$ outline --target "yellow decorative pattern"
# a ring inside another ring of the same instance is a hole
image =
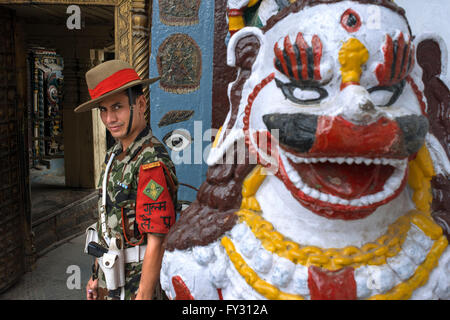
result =
[[[227,237],[223,237],[221,241],[222,246],[224,247],[231,261],[239,273],[251,287],[255,289],[255,291],[262,295],[268,299],[275,300],[304,300],[304,296],[286,293],[281,291],[276,287],[260,278],[255,271],[251,269],[242,257],[236,250],[234,245],[231,240]]]
[[[386,293],[372,296],[367,300],[405,300],[410,298],[415,289],[425,284],[428,280],[430,272],[437,266],[439,258],[447,246],[448,242],[445,236],[442,236],[434,242],[434,243],[424,262],[417,268],[413,276],[393,288]],[[282,292],[276,287],[260,278],[254,270],[250,268],[241,255],[237,252],[233,243],[228,237],[224,237],[221,241],[222,246],[224,247],[231,261],[238,272],[253,289],[268,299],[275,300],[304,300],[304,296]]]
[[[421,212],[417,211],[413,211],[411,214],[412,221],[411,222],[413,223],[418,227],[429,237],[433,240],[437,240],[438,239],[443,235],[443,231],[441,227],[435,223],[431,217],[425,215]]]
[[[213,143],[212,148],[216,148],[221,135],[222,127],[220,127],[217,133]]]
[[[257,211],[257,212],[261,211],[261,209],[258,202],[255,197],[248,197],[242,199],[241,208],[244,209],[249,209],[253,211]]]
[[[370,297],[369,300],[405,300],[410,298],[414,290],[424,285],[428,280],[430,272],[437,266],[440,257],[446,248],[448,244],[448,242],[445,236],[441,236],[438,240],[435,241],[432,247],[425,260],[416,270],[413,276],[404,282],[396,286],[385,294],[381,294]]]
[[[419,151],[415,159],[409,162],[409,172],[408,183],[411,188],[414,192],[413,196],[413,200],[418,210],[430,215],[431,213],[432,192],[431,191],[431,180],[435,173],[433,166],[432,160],[429,154],[429,152],[425,145],[419,150]]]
[[[243,199],[244,198],[246,198],[254,196],[262,183],[265,179],[266,177],[265,168],[259,165],[255,167],[245,179],[243,183],[242,192]]]
[[[240,221],[245,223],[249,226],[256,238],[260,240],[263,246],[266,250],[291,261],[296,264],[300,264],[308,267],[312,265],[330,270],[338,270],[345,267],[352,267],[356,268],[366,265],[380,265],[385,264],[387,258],[395,256],[399,252],[409,230],[411,225],[411,221],[415,219],[421,222],[425,228],[431,228],[421,216],[419,212],[414,211],[410,214],[401,217],[389,227],[387,233],[379,238],[374,242],[368,243],[360,248],[352,246],[338,249],[336,248],[320,248],[313,246],[302,246],[290,240],[286,240],[282,234],[274,230],[273,226],[270,222],[266,221],[257,213],[251,210],[246,209],[242,209],[235,213],[240,217]]]
[[[229,16],[229,30],[232,31],[237,31],[245,27],[245,22],[243,17],[241,16]]]
[[[251,7],[258,3],[260,0],[249,0],[248,7]]]
[[[368,61],[369,57],[369,53],[367,49],[360,41],[355,38],[351,38],[344,44],[339,52],[339,61],[341,65],[342,81],[343,84],[350,83],[359,83],[362,70],[362,66]]]

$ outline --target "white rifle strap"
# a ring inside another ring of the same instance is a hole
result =
[[[112,163],[115,156],[115,155],[114,151],[111,155],[106,167],[103,178],[102,187],[102,204],[100,209],[101,217],[101,221],[102,233],[104,238],[108,245],[109,247],[110,239],[110,235],[107,228],[106,221],[106,205],[107,187],[108,177],[110,168]]]

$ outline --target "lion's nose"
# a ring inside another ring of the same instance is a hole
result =
[[[340,94],[338,103],[341,109],[339,115],[352,122],[356,124],[368,124],[373,122],[377,120],[384,115],[384,112],[375,106],[371,99],[369,92],[363,87],[358,85],[357,85],[351,85],[353,86],[346,87]]]
[[[376,111],[375,106],[372,102],[373,101],[367,100],[366,102],[359,105],[359,108],[364,112],[372,113]]]

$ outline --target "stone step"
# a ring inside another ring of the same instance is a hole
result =
[[[33,243],[38,257],[42,255],[49,250],[61,243],[83,233],[87,227],[96,221],[97,217],[97,211],[98,191],[93,191],[92,193],[61,208],[53,210],[48,210],[45,214],[41,214],[39,218],[32,222],[32,229],[34,236]]]

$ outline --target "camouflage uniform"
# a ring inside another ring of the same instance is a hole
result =
[[[112,237],[119,232],[124,240],[124,249],[129,248],[134,244],[146,245],[146,239],[139,231],[136,222],[136,201],[139,179],[139,170],[141,165],[161,161],[167,168],[174,184],[172,188],[167,176],[165,176],[173,202],[175,205],[178,185],[174,166],[165,148],[159,140],[153,136],[150,127],[146,127],[136,138],[134,142],[122,153],[122,144],[116,143],[107,153],[99,183],[99,187],[101,188],[106,165],[112,153],[117,153],[112,163],[107,184],[106,214],[106,223]],[[142,266],[142,261],[137,263],[125,263],[125,276],[126,280],[125,291],[125,300],[135,299],[139,285]],[[110,292],[106,288],[106,282],[101,268],[99,268],[99,278],[98,287],[99,299],[119,299],[121,288]],[[102,234],[100,216],[97,227],[100,244],[107,246]],[[100,191],[98,206],[100,210],[102,189]],[[122,208],[123,210],[123,221],[122,218]]]

